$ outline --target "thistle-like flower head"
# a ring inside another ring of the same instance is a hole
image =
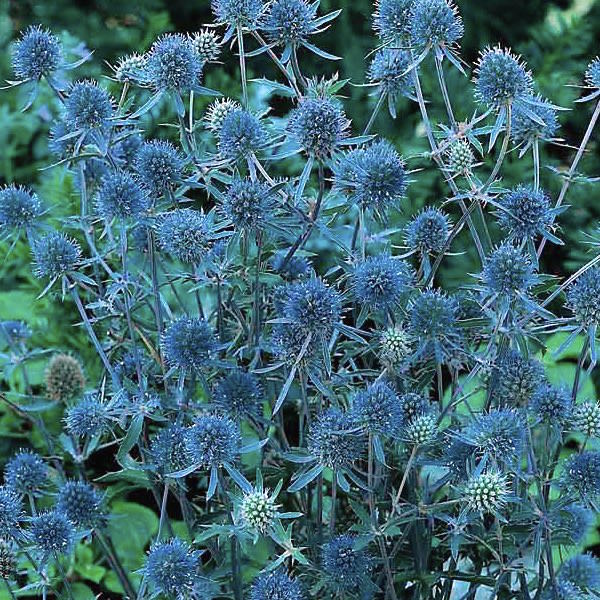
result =
[[[226,159],[234,162],[247,157],[252,153],[255,153],[264,147],[268,140],[267,133],[259,119],[254,115],[246,110],[239,108],[235,108],[228,111],[221,124],[219,131],[219,135],[218,146],[220,154]]]
[[[65,514],[57,510],[42,513],[32,519],[29,532],[33,543],[46,557],[56,554],[69,554],[73,548],[75,537],[75,529],[73,523],[69,520]]]
[[[170,142],[162,140],[151,140],[143,143],[139,151],[135,166],[135,170],[139,179],[149,190],[152,194],[161,195],[172,189],[181,181],[184,164],[183,158],[178,151]]]
[[[199,463],[202,468],[208,469],[221,466],[225,463],[233,463],[238,458],[241,446],[241,435],[239,427],[231,418],[219,415],[206,414],[200,416],[186,434],[186,445],[194,463]]]
[[[64,104],[65,114],[65,120],[68,126],[73,130],[87,131],[104,129],[110,126],[114,113],[114,104],[112,98],[106,90],[100,87],[92,80],[76,81],[71,87]]]
[[[405,41],[410,37],[411,21],[411,10],[414,0],[378,0],[376,6],[376,10],[374,14],[374,28],[380,38],[386,41],[394,42],[395,41],[400,42]]]
[[[315,20],[318,4],[313,3],[309,4],[306,0],[274,0],[268,5],[268,9],[260,26],[266,33],[269,41],[285,45],[290,44],[296,45],[305,40],[318,29]]]
[[[96,488],[84,481],[68,481],[60,487],[58,492],[56,508],[65,515],[76,527],[84,529],[102,528],[106,523],[106,511],[103,505],[103,497]]]
[[[287,127],[290,137],[309,155],[318,160],[328,159],[338,149],[338,144],[348,136],[350,122],[346,117],[341,104],[333,98],[306,98],[291,112]]]
[[[101,401],[95,394],[86,394],[82,400],[67,409],[64,419],[67,431],[71,434],[77,437],[93,436],[100,435],[108,430],[114,418],[112,410],[106,403]]]
[[[191,549],[187,543],[177,537],[167,541],[155,543],[150,550],[143,570],[148,581],[156,594],[163,594],[170,598],[186,598],[193,589],[199,564],[199,555],[197,551]]]
[[[157,227],[157,237],[160,248],[185,264],[200,265],[209,257],[214,245],[213,234],[210,222],[206,216],[200,212],[189,208],[179,208],[159,216]]]
[[[573,455],[565,462],[562,475],[562,484],[564,489],[571,494],[579,498],[587,504],[592,503],[600,499],[600,452],[596,451],[587,451],[580,454]]]
[[[361,436],[358,425],[352,416],[335,408],[331,408],[324,411],[312,422],[308,435],[308,452],[316,458],[319,464],[329,468],[336,469],[350,466],[362,455],[364,448],[364,442]]]
[[[264,9],[263,0],[211,0],[212,10],[218,24],[227,24],[231,28],[241,26],[250,29],[256,28]]]
[[[253,373],[244,371],[240,369],[235,369],[219,380],[215,386],[213,393],[214,400],[218,408],[237,418],[247,417],[248,416],[255,417],[259,415],[264,397],[264,389],[258,377]]]
[[[403,415],[400,403],[395,391],[385,382],[381,381],[370,385],[364,390],[359,391],[354,398],[353,409],[356,421],[369,433],[387,436],[396,436],[403,422]]]
[[[406,244],[411,250],[418,251],[424,254],[434,253],[438,253],[442,251],[448,238],[450,226],[448,216],[442,211],[434,207],[425,209],[421,212],[406,226],[405,235],[405,240]]]
[[[48,468],[42,457],[36,453],[25,450],[17,453],[8,461],[5,467],[4,474],[5,483],[17,492],[21,494],[34,496],[40,494],[48,482]]]
[[[57,400],[63,402],[73,399],[79,396],[83,393],[85,386],[85,376],[81,365],[79,361],[71,355],[63,353],[58,353],[53,355],[48,364],[45,371],[45,383],[47,395],[53,400]]]
[[[379,140],[366,147],[353,150],[343,155],[333,166],[335,188],[348,197],[349,202],[374,211],[378,214],[385,215],[388,209],[395,206],[404,198],[408,183],[408,178],[404,161],[391,144],[385,140]]]
[[[208,322],[202,318],[182,317],[172,323],[166,330],[163,336],[162,344],[167,362],[172,366],[181,369],[199,369],[212,359],[217,348],[217,342],[212,328]]]
[[[556,425],[563,426],[571,418],[573,407],[573,403],[571,394],[569,390],[565,388],[553,386],[549,384],[541,384],[534,393],[530,401],[529,410],[535,417],[541,421]]]
[[[456,7],[451,0],[414,0],[411,6],[410,17],[410,35],[413,46],[419,48],[430,46],[450,47],[456,44],[462,37],[464,33],[464,25]]]
[[[520,59],[507,49],[496,48],[488,48],[481,53],[476,71],[476,89],[475,96],[477,101],[495,109],[499,109],[516,100],[531,96],[532,92],[532,76]]]
[[[30,230],[34,225],[43,212],[42,203],[36,194],[24,187],[13,185],[8,185],[0,190],[0,237],[14,232],[18,233],[21,229]]]
[[[149,209],[149,200],[145,191],[129,172],[118,170],[109,173],[103,180],[96,196],[96,208],[99,215],[108,221],[114,218],[123,219],[139,217]]]
[[[357,542],[356,536],[349,534],[345,534],[333,538],[323,546],[322,561],[322,568],[335,586],[341,590],[349,591],[362,584],[372,568],[372,558],[365,549],[354,549]]]
[[[600,267],[593,267],[584,272],[567,290],[567,304],[573,314],[577,324],[587,328],[600,326],[600,307],[597,300],[600,296]]]
[[[59,39],[48,30],[38,25],[30,27],[22,33],[20,38],[14,45],[12,57],[12,66],[17,77],[23,80],[38,80],[46,75],[50,75],[60,67],[63,59],[61,45]]]
[[[282,568],[272,571],[266,571],[258,575],[253,582],[250,593],[250,600],[305,600],[305,596],[301,587],[298,581],[291,578]]]
[[[407,292],[414,279],[414,275],[410,266],[405,262],[387,255],[380,255],[368,258],[357,265],[351,277],[351,284],[354,295],[360,304],[373,310],[393,310],[398,304],[403,295]]]
[[[273,203],[268,186],[263,183],[247,178],[235,177],[226,191],[224,196],[223,209],[236,228],[253,231],[263,228],[272,216]]]
[[[464,497],[470,508],[483,514],[491,513],[495,514],[501,511],[505,506],[510,494],[510,485],[506,475],[496,470],[489,470],[473,476],[468,480],[463,491]]]
[[[498,213],[498,221],[501,228],[506,231],[510,239],[519,241],[528,240],[533,240],[539,236],[544,235],[552,226],[554,219],[554,213],[551,208],[549,197],[543,190],[524,185],[518,185],[502,197],[501,202],[502,208]]]
[[[34,275],[39,278],[47,278],[54,279],[76,269],[81,259],[81,249],[78,242],[57,231],[35,240],[33,247],[34,262],[33,271]]]
[[[194,87],[199,81],[201,76],[203,63],[189,37],[181,34],[166,34],[154,42],[148,54],[145,66],[147,80],[155,90],[175,90],[179,92],[185,92]]]

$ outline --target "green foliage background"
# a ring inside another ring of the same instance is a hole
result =
[[[461,56],[471,65],[477,60],[478,50],[489,44],[509,45],[527,60],[541,92],[557,104],[571,109],[580,90],[568,84],[579,84],[588,61],[597,54],[600,35],[600,2],[592,0],[487,0],[458,0],[466,31]],[[95,50],[94,57],[77,74],[99,77],[110,72],[105,63],[113,63],[123,54],[146,50],[155,38],[165,31],[194,31],[212,20],[209,0],[17,0],[0,0],[0,79],[10,78],[10,41],[30,23],[42,23],[62,36],[65,46],[78,55],[85,47]],[[23,102],[18,89],[1,92],[0,101],[0,182],[26,183],[35,189],[56,216],[74,214],[75,202],[71,178],[60,169],[41,170],[48,164],[47,132],[57,108],[51,95],[45,90],[31,112],[20,113]],[[75,320],[71,305],[50,295],[36,301],[40,284],[31,277],[29,248],[21,241],[0,264],[0,319],[23,319],[34,329],[35,346],[50,351],[59,347],[81,357],[92,380],[97,360],[82,330],[71,326]],[[371,27],[372,2],[368,0],[322,0],[322,13],[339,8],[345,9],[327,34],[320,37],[320,47],[344,58],[339,64],[319,62],[314,56],[301,56],[305,73],[331,76],[337,68],[341,78],[350,78],[353,85],[363,83],[369,53],[376,44]],[[566,202],[572,207],[562,218],[564,246],[547,247],[543,271],[564,277],[584,261],[582,238],[597,228],[600,211],[599,189],[587,184],[572,185]],[[122,516],[114,523],[115,543],[129,570],[141,567],[142,551],[158,525],[155,512],[135,502],[135,494],[125,495],[122,482],[108,489],[110,495],[119,497],[112,510]],[[393,141],[407,158],[427,149],[416,105],[403,99],[396,120],[380,116],[377,130]],[[101,589],[118,590],[117,579],[96,563],[89,547],[79,547],[73,568],[82,581],[73,587],[78,599],[90,598]],[[401,227],[424,203],[438,203],[446,192],[439,174],[432,169],[418,173],[418,184],[410,188],[407,208],[390,227]],[[25,420],[16,418],[4,405],[0,406],[0,461],[18,447],[39,443]],[[226,60],[224,66],[210,69],[205,85],[236,97],[240,94],[236,60]],[[590,104],[561,113],[561,135],[570,145],[578,145],[589,118]],[[368,119],[372,106],[368,88],[350,85],[345,88],[349,98],[345,109],[359,129]],[[444,286],[453,289],[467,274],[476,270],[476,258],[468,253],[447,259],[442,275]],[[466,80],[453,68],[448,75],[450,92],[463,120],[475,110]],[[507,186],[530,178],[530,156],[520,161],[514,152],[504,170]],[[545,164],[567,169],[574,150],[569,146],[545,146],[543,157]],[[590,177],[600,176],[600,150],[597,133],[580,168]],[[557,378],[572,379],[578,348],[571,348],[550,371]],[[278,77],[267,60],[260,57],[249,60],[249,76]],[[36,364],[30,366],[33,385],[41,384],[47,355],[42,353]],[[560,180],[548,170],[542,174],[542,185],[556,197]],[[159,127],[160,113],[151,118],[152,135],[167,135]],[[273,116],[284,116],[287,104],[270,103]],[[436,86],[425,74],[424,91],[427,98],[435,92]],[[60,431],[59,411],[49,419],[49,429]],[[597,534],[588,540],[588,547],[598,550],[600,538]],[[442,105],[433,101],[430,114],[435,118]],[[590,396],[596,395],[592,380],[585,384]],[[20,382],[15,378],[10,387],[19,390]],[[10,247],[0,246],[0,254],[4,256]],[[312,250],[319,251],[318,240]]]

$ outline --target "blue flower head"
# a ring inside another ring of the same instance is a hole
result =
[[[49,31],[38,25],[30,27],[22,33],[20,39],[15,43],[12,56],[12,65],[16,76],[22,80],[37,80],[56,71],[62,64],[62,48],[59,39]]]
[[[573,455],[565,462],[562,475],[562,484],[564,489],[568,492],[578,497],[587,504],[591,504],[597,502],[600,498],[600,452],[596,451],[587,451],[580,454]]]
[[[311,278],[307,280],[295,283],[290,286],[283,308],[283,316],[289,318],[303,330],[306,336],[311,333],[322,338],[328,336],[340,319],[341,311],[341,300],[338,292],[326,285],[321,279]]]
[[[412,61],[410,52],[403,50],[392,48],[382,48],[376,52],[369,67],[368,74],[369,82],[378,84],[382,92],[390,95],[392,100],[396,100],[398,96],[411,96],[413,92],[413,81],[410,72],[406,72]]]
[[[75,82],[71,87],[64,104],[66,124],[74,131],[79,131],[103,130],[109,127],[114,114],[114,106],[112,98],[107,91],[100,87],[93,81],[86,80]]]
[[[278,273],[284,279],[292,281],[303,277],[309,275],[311,268],[311,264],[307,258],[303,256],[295,255],[289,260],[286,263],[287,252],[281,251],[283,252],[278,252],[271,258],[271,265],[274,271]]]
[[[531,74],[520,60],[509,51],[499,47],[489,48],[482,52],[476,71],[476,89],[475,96],[477,101],[494,108],[498,109],[511,103],[515,100],[521,100],[532,95],[532,87],[533,83]]]
[[[270,3],[261,25],[261,29],[265,31],[270,42],[287,45],[291,44],[296,45],[300,42],[304,41],[318,29],[315,20],[318,4],[314,3],[309,4],[306,0],[275,0]]]
[[[219,415],[206,414],[198,417],[193,426],[188,429],[186,436],[186,445],[194,463],[198,463],[201,468],[208,469],[221,466],[225,463],[234,463],[239,456],[241,447],[241,433],[238,425],[230,417]]]
[[[408,330],[420,346],[416,354],[420,357],[433,355],[438,362],[443,362],[460,348],[462,338],[459,330],[458,319],[459,304],[456,299],[436,290],[430,290],[419,293],[411,302],[408,309],[409,313]]]
[[[182,317],[172,323],[166,330],[163,336],[162,345],[166,360],[171,366],[181,369],[199,369],[206,365],[214,356],[217,349],[217,342],[213,329],[207,321],[201,318]]]
[[[557,534],[565,538],[574,545],[581,544],[595,524],[596,516],[593,510],[580,503],[574,502],[558,510],[553,520],[554,527]]]
[[[395,391],[385,382],[380,381],[371,385],[364,390],[359,391],[354,398],[353,409],[356,420],[369,433],[392,437],[397,434],[403,422],[404,418],[401,405]]]
[[[527,99],[522,103],[517,103],[513,108],[512,114],[511,131],[512,139],[515,145],[522,145],[526,148],[533,142],[537,140],[551,140],[555,135],[559,127],[559,123],[557,115],[557,110],[550,105],[543,97],[538,94]],[[531,116],[532,112],[537,118],[535,121]]]
[[[148,581],[156,594],[163,594],[170,598],[186,598],[193,588],[199,565],[199,553],[191,549],[188,544],[178,538],[174,538],[168,541],[155,543],[150,550],[143,570]]]
[[[542,190],[537,190],[530,186],[518,185],[503,196],[500,201],[502,207],[498,212],[498,220],[500,227],[508,234],[509,239],[518,241],[533,240],[539,236],[543,236],[552,227],[555,213],[551,208],[549,196]]]
[[[33,245],[34,264],[33,271],[34,275],[39,278],[47,278],[54,279],[76,269],[81,260],[81,249],[78,243],[74,240],[61,233],[56,231],[36,240]]]
[[[600,587],[600,560],[596,557],[590,554],[579,554],[565,561],[561,566],[558,577],[560,581],[566,581],[585,591],[596,592]]]
[[[216,33],[210,29],[204,29],[196,33],[191,37],[190,42],[199,59],[203,65],[210,62],[215,62],[218,58],[221,52],[221,43]]]
[[[525,429],[522,419],[518,412],[512,409],[500,409],[475,417],[471,423],[461,431],[458,438],[472,446],[475,453],[480,457],[485,456],[492,457],[496,460],[509,464],[513,464],[519,460],[524,444]]]
[[[306,347],[306,342],[308,333],[302,324],[293,322],[287,323],[276,323],[273,329],[272,340],[273,353],[281,360],[288,363],[293,364],[297,361],[302,352],[304,352],[302,358],[305,362],[309,362],[317,360],[324,347],[325,336],[321,340],[322,344],[310,342]]]
[[[51,555],[58,555],[70,553],[73,547],[75,538],[75,529],[73,523],[69,520],[65,514],[56,510],[42,513],[32,519],[31,526],[29,531],[33,542],[38,549],[43,553],[46,558]]]
[[[414,279],[414,274],[410,266],[403,261],[384,254],[368,258],[356,266],[352,275],[351,283],[354,295],[360,304],[370,309],[389,311],[394,309],[399,303],[404,294],[408,291]]]
[[[456,44],[462,37],[464,33],[464,25],[456,7],[451,0],[415,0],[412,4],[410,14],[410,35],[413,46],[417,48],[422,48],[426,46],[445,46],[450,47]]]
[[[373,559],[365,549],[355,549],[358,540],[355,535],[345,534],[333,538],[324,545],[322,555],[322,567],[327,576],[338,589],[348,591],[363,585],[373,565]]]
[[[187,429],[178,424],[172,424],[160,430],[152,437],[150,445],[149,458],[150,462],[163,474],[173,473],[187,468],[192,462],[186,443],[187,435]]]
[[[216,19],[218,24],[225,24],[234,27],[242,26],[251,29],[256,27],[264,9],[262,0],[212,0],[211,4],[213,13]]]
[[[331,408],[322,412],[313,420],[308,433],[308,451],[317,461],[321,465],[332,469],[347,468],[360,458],[364,450],[364,441],[358,428],[358,424],[350,414],[341,412],[338,408]]]
[[[143,143],[139,151],[135,165],[135,169],[140,181],[154,194],[161,195],[172,189],[181,181],[184,164],[184,160],[178,151],[170,142],[162,140],[151,140]]]
[[[386,41],[399,42],[405,41],[410,36],[411,18],[411,9],[415,0],[378,0],[374,17],[374,28],[380,38]]]
[[[86,394],[83,399],[76,404],[68,408],[65,415],[65,423],[67,431],[71,434],[77,437],[94,436],[103,434],[108,430],[113,419],[113,415],[111,410],[107,404],[103,402],[93,394]]]
[[[24,187],[13,185],[8,185],[0,190],[0,236],[8,235],[14,232],[18,233],[21,229],[30,230],[42,213],[42,203],[36,194]]]
[[[76,527],[83,529],[93,529],[102,528],[106,523],[106,512],[103,506],[103,496],[91,485],[84,481],[67,481],[60,488],[58,492],[56,506],[57,510],[64,514]]]
[[[318,160],[323,160],[328,158],[337,150],[338,144],[348,136],[350,122],[347,118],[340,103],[331,98],[306,98],[290,114],[287,129],[289,135],[309,155]]]
[[[134,218],[141,216],[149,207],[149,200],[147,194],[137,181],[127,171],[117,170],[110,173],[104,177],[96,196],[96,208],[99,215],[106,220],[109,221],[115,218],[121,219]]]
[[[250,112],[240,108],[234,108],[228,111],[220,127],[218,145],[220,154],[226,159],[234,162],[260,150],[267,143],[268,137],[266,131],[258,118]]]
[[[531,413],[539,420],[551,424],[560,426],[565,424],[571,416],[573,408],[573,403],[571,393],[565,388],[556,387],[549,384],[541,384],[533,395],[530,401],[529,408]]]
[[[592,88],[600,88],[600,58],[596,57],[591,61],[586,70],[585,77],[585,81],[588,86]]]
[[[304,600],[305,596],[300,585],[296,580],[291,578],[282,568],[272,571],[267,571],[258,575],[253,582],[250,593],[250,600]]]
[[[250,178],[235,177],[224,195],[223,208],[226,215],[238,229],[255,230],[264,227],[269,221],[272,215],[273,203],[268,186],[258,181],[254,181]]]
[[[421,394],[409,391],[400,395],[399,400],[399,404],[402,415],[402,423],[406,424],[412,421],[416,418],[430,412],[430,404],[428,399]]]
[[[398,205],[405,195],[408,183],[408,178],[404,161],[391,144],[385,140],[378,140],[367,147],[356,149],[344,154],[333,166],[335,187],[348,197],[349,202],[356,204],[363,208],[372,210],[379,215],[385,215],[388,209]]]
[[[126,129],[115,141],[113,148],[113,152],[118,165],[123,169],[130,171],[134,171],[137,157],[144,141],[142,136],[134,130]]]
[[[42,457],[36,453],[24,450],[14,455],[8,462],[5,467],[4,476],[6,484],[20,494],[34,495],[38,495],[48,483],[48,468]]]
[[[597,300],[600,296],[600,268],[596,266],[584,272],[568,289],[567,294],[567,304],[574,316],[576,322],[585,328],[596,327],[600,324],[600,307]]]
[[[20,527],[20,522],[23,516],[24,516],[21,497],[13,488],[6,485],[0,486],[0,537],[9,539],[19,535]]]
[[[187,264],[200,265],[208,258],[213,247],[212,229],[206,216],[198,211],[186,208],[181,208],[161,215],[158,222],[157,234],[159,246],[173,257]]]
[[[146,78],[155,90],[175,90],[179,92],[184,92],[189,90],[199,83],[202,71],[202,63],[191,42],[190,38],[181,34],[166,34],[153,43],[148,55],[145,66]]]
[[[480,277],[486,292],[491,296],[497,297],[502,301],[510,301],[520,296],[524,296],[535,282],[534,269],[529,256],[520,249],[509,243],[505,243],[499,246],[487,259]]]
[[[419,252],[423,254],[438,253],[443,250],[449,236],[450,225],[448,217],[443,211],[433,207],[424,209],[406,226],[405,235],[406,244],[411,250]]]
[[[255,374],[238,369],[234,369],[218,381],[213,391],[214,401],[218,408],[237,418],[247,417],[248,416],[255,417],[259,415],[264,399],[264,389],[259,379]]]
[[[494,367],[492,382],[493,387],[492,392],[494,398],[501,405],[523,407],[527,406],[533,394],[545,378],[544,368],[540,362],[533,358],[525,358],[517,350],[511,350],[504,355]]]

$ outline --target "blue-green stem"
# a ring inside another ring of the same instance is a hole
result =
[[[446,171],[441,156],[438,151],[437,143],[434,136],[432,126],[428,114],[421,87],[417,68],[415,68],[413,78],[415,87],[415,91],[427,137],[432,151],[432,156],[437,165],[455,196],[460,196],[459,190],[451,176]],[[485,253],[478,234],[473,222],[470,213],[461,197],[458,202],[464,216],[466,214],[466,221],[480,258],[482,265],[485,260]]]
[[[363,135],[367,135],[371,129],[376,119],[387,96],[387,93],[382,89],[380,89],[378,98],[368,121],[363,131]]]
[[[556,209],[561,206],[565,198],[571,182],[575,174],[580,161],[582,158],[593,131],[600,115],[600,101],[598,101],[589,123],[573,161],[563,181],[555,206]],[[540,242],[537,253],[538,257],[540,257],[546,242],[546,238],[543,238]]]
[[[494,182],[501,168],[507,153],[509,143],[511,134],[512,120],[512,105],[509,101],[506,106],[506,117],[505,132],[500,151],[492,171],[489,176],[486,182],[480,191],[484,194]]]
[[[237,38],[239,55],[240,69],[241,82],[242,90],[242,103],[244,108],[248,109],[248,100],[247,79],[245,59],[245,55],[242,26],[237,26]]]

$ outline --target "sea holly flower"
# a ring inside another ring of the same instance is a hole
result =
[[[414,219],[409,222],[405,229],[405,242],[407,247],[414,252],[418,252],[424,257],[430,254],[436,254],[440,252],[445,248],[450,232],[450,223],[448,215],[439,209],[435,208],[426,208],[419,213]]]
[[[49,558],[68,554],[73,550],[76,534],[74,525],[63,513],[56,510],[46,512],[42,513],[32,518],[29,532],[32,540],[36,548],[42,552],[42,563],[45,563]]]
[[[281,568],[274,571],[267,571],[258,575],[254,580],[250,592],[250,600],[263,600],[267,599],[290,600],[305,600],[306,597],[299,582],[291,577]]]
[[[288,492],[296,492],[303,488],[321,474],[326,467],[334,471],[338,483],[343,490],[350,491],[349,483],[346,477],[361,487],[365,486],[353,471],[352,466],[363,454],[365,446],[362,430],[354,415],[350,413],[342,413],[339,409],[331,408],[323,412],[313,421],[308,433],[308,444],[306,454],[287,453],[286,458],[290,461],[305,465],[294,477],[292,485],[288,488]]]
[[[510,498],[510,484],[507,476],[499,471],[495,470],[482,470],[480,466],[476,471],[469,479],[466,483],[462,492],[467,505],[468,509],[484,514],[492,514],[503,520],[501,513]]]
[[[554,137],[560,127],[557,115],[557,109],[550,104],[548,100],[538,94],[522,104],[517,103],[512,112],[511,135],[513,144],[520,149],[519,155],[523,156],[529,148],[541,141],[559,141]]]
[[[177,537],[164,542],[157,542],[151,547],[142,571],[149,583],[153,591],[157,594],[163,594],[170,598],[185,598],[192,592],[200,565],[200,553],[192,548],[185,542]]]
[[[6,484],[18,493],[26,495],[35,496],[40,495],[48,483],[48,467],[42,458],[36,453],[24,450],[14,455],[7,463],[4,470],[4,479]]]
[[[356,548],[359,540],[356,535],[344,534],[333,538],[324,545],[321,561],[331,587],[342,592],[358,591],[369,587],[369,575],[373,566],[373,559],[365,548]]]
[[[396,207],[404,200],[408,185],[408,174],[405,163],[391,143],[385,140],[378,140],[365,147],[352,150],[339,156],[333,167],[335,188],[347,197],[349,204],[357,204],[362,210],[371,211],[376,215],[383,219],[390,209]]]
[[[328,27],[323,27],[339,15],[342,10],[337,10],[317,18],[318,2],[309,3],[305,0],[274,0],[268,4],[259,28],[264,31],[269,42],[283,46],[282,63],[287,63],[293,54],[300,46],[305,48],[322,58],[332,60],[338,60],[339,58],[320,49],[308,41],[309,36],[325,31]]]
[[[414,280],[414,274],[410,266],[402,260],[383,254],[378,256],[370,257],[359,263],[354,268],[350,277],[350,285],[356,300],[362,308],[362,313],[357,320],[357,324],[360,328],[368,310],[390,313],[397,307],[401,300],[409,291]]]
[[[518,186],[510,190],[499,199],[497,212],[499,225],[507,234],[507,239],[519,242],[527,242],[531,252],[535,253],[532,244],[538,236],[557,244],[563,244],[553,233],[555,226],[555,218],[564,211],[567,207],[552,208],[548,195],[542,190],[523,185]]]
[[[233,497],[234,507],[234,522],[240,525],[244,531],[251,535],[255,544],[260,536],[269,535],[277,542],[277,531],[281,526],[281,519],[293,519],[303,515],[299,512],[281,512],[276,500],[283,486],[283,480],[280,480],[272,492],[264,487],[262,473],[257,469],[256,482],[249,491],[245,491],[242,495]]]
[[[585,333],[588,340],[592,362],[596,363],[596,339],[597,329],[600,322],[600,311],[598,307],[597,299],[600,292],[600,268],[594,266],[580,275],[571,286],[567,287],[567,306],[572,313],[572,324],[568,324],[564,329],[570,332],[568,337],[557,351],[557,353],[561,352],[571,344],[580,333]]]
[[[399,44],[406,44],[410,36],[411,22],[411,10],[414,0],[377,0],[376,5],[376,10],[373,16],[373,26],[378,36],[384,41]]]
[[[389,114],[396,119],[396,103],[400,97],[414,98],[414,82],[410,70],[412,56],[409,51],[393,48],[384,47],[376,52],[370,64],[367,75],[370,84],[375,86],[375,94],[382,103],[387,97]]]
[[[62,71],[74,69],[87,60],[90,55],[86,55],[81,59],[73,63],[66,63],[64,57],[64,51],[59,38],[49,30],[39,25],[33,25],[21,32],[21,36],[14,44],[12,54],[12,67],[17,79],[16,81],[7,81],[10,87],[28,85],[28,99],[22,110],[27,110],[33,103],[37,97],[39,89],[39,81],[44,78],[58,95],[65,87],[61,77]]]
[[[177,478],[183,477],[199,469],[209,470],[209,480],[207,492],[207,500],[212,498],[217,488],[219,469],[224,468],[233,480],[243,492],[248,493],[252,492],[252,486],[238,469],[236,464],[242,454],[258,450],[267,443],[268,439],[258,441],[243,445],[240,425],[228,417],[216,414],[207,413],[198,417],[194,423],[186,432],[185,445],[192,462],[190,466],[183,470],[168,475]]]
[[[7,239],[14,236],[17,240],[22,230],[29,236],[32,235],[36,228],[39,220],[43,213],[43,208],[42,203],[37,194],[22,186],[8,185],[0,190],[0,239]]]
[[[65,515],[77,527],[81,529],[95,529],[102,528],[106,525],[107,517],[103,496],[93,486],[86,482],[82,481],[67,481],[61,487],[58,492],[56,504],[58,510]]]

